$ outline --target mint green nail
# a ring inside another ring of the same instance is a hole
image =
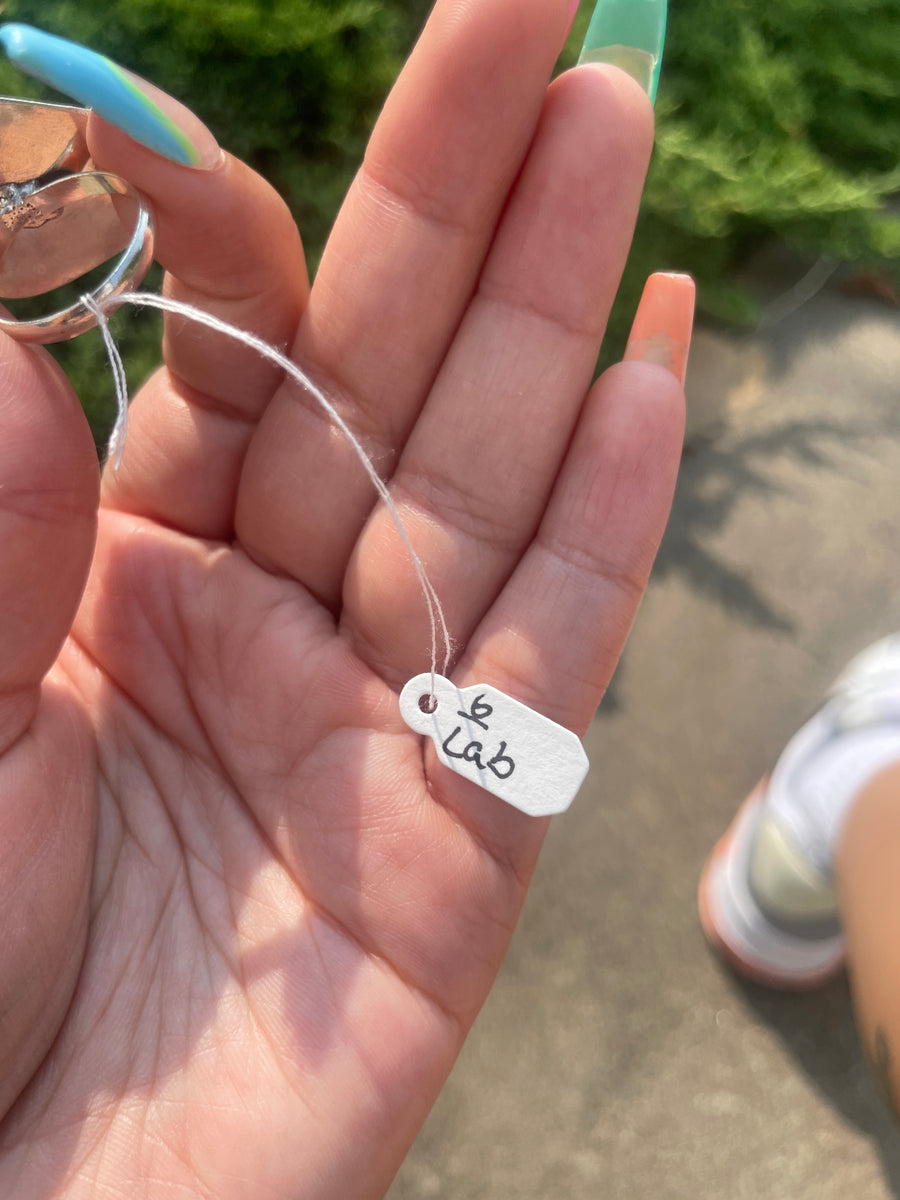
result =
[[[22,24],[9,23],[0,26],[0,41],[9,58],[19,69],[91,109],[143,145],[178,163],[195,166],[199,164],[200,156],[197,147],[178,127],[140,88],[130,76],[109,59],[80,45]]]
[[[635,78],[648,94],[651,102],[655,101],[662,59],[667,17],[667,0],[598,0],[579,59],[579,63],[600,62],[616,65]]]

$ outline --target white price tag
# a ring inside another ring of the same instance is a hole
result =
[[[414,731],[432,738],[442,764],[531,816],[543,816],[563,812],[570,806],[590,766],[580,739],[575,734],[487,684],[459,688],[441,675],[434,676],[425,672],[406,682],[399,699],[402,718]]]

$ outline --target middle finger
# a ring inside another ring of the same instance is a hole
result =
[[[377,125],[364,164],[348,196],[325,253],[294,348],[294,357],[325,391],[385,476],[390,474],[450,344],[477,279],[500,212],[534,134],[550,73],[565,35],[569,0],[440,0]],[[344,569],[374,502],[373,488],[349,446],[309,397],[287,384],[269,406],[250,447],[242,478],[237,524],[239,540],[259,563],[299,579],[332,608],[339,607]]]

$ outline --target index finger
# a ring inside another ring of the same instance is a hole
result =
[[[309,287],[301,239],[286,204],[262,178],[232,156],[221,153],[207,133],[205,161],[194,169],[157,156],[108,123],[94,116],[89,127],[89,143],[98,166],[124,176],[148,198],[157,222],[156,257],[167,271],[164,294],[198,307],[279,347],[291,343],[307,300]],[[202,536],[229,537],[233,528],[235,500],[246,449],[258,420],[281,380],[281,371],[235,341],[174,316],[167,317],[163,349],[167,372],[153,378],[131,406],[128,447],[120,471],[105,477],[104,502]],[[152,88],[152,93],[186,125],[193,119],[183,107]]]
[[[0,39],[10,59],[27,73],[93,110],[88,124],[88,146],[96,168],[121,176],[146,197],[154,214],[157,258],[168,271],[165,290],[277,345],[291,342],[309,291],[300,238],[286,205],[260,177],[219,149],[211,132],[188,109],[153,86],[91,50],[21,24],[0,26]],[[236,482],[251,428],[277,385],[279,372],[239,344],[198,330],[180,318],[168,320],[164,351],[169,373],[157,378],[136,403],[130,424],[128,452],[119,475],[106,481],[106,501],[192,532],[223,536],[231,529]]]

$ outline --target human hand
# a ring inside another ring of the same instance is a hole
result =
[[[73,392],[47,356],[3,339],[0,402],[0,912],[0,1195],[32,1197],[373,1197],[382,1195],[433,1102],[500,967],[546,828],[444,769],[400,719],[396,696],[405,679],[427,668],[428,616],[405,549],[353,453],[313,403],[245,349],[170,317],[163,367],[135,398],[122,468],[99,481],[91,437]],[[453,680],[492,684],[582,734],[622,651],[667,516],[680,449],[683,395],[674,374],[649,362],[623,363],[590,388],[594,360],[630,241],[653,132],[649,102],[617,69],[590,66],[546,85],[565,34],[568,0],[441,0],[388,103],[309,292],[298,234],[282,202],[244,166],[208,150],[197,170],[170,163],[94,117],[89,133],[96,163],[138,186],[154,206],[167,291],[287,347],[358,433],[393,494],[442,604],[458,649]]]

